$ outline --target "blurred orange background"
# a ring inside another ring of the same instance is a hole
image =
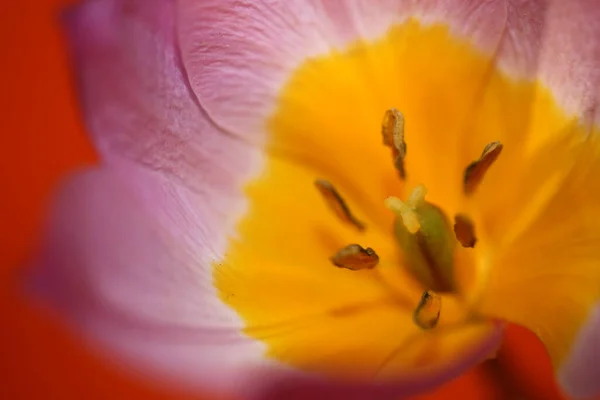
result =
[[[76,399],[175,398],[172,394],[149,386],[140,379],[117,371],[104,363],[50,316],[41,314],[28,304],[19,292],[18,273],[39,239],[39,229],[48,200],[57,182],[72,170],[95,162],[94,152],[85,135],[74,92],[69,63],[58,19],[60,9],[76,1],[58,0],[4,1],[0,9],[0,41],[2,56],[0,80],[0,182],[2,189],[0,199],[0,294],[0,314],[3,333],[0,342],[0,399]],[[562,399],[553,380],[547,355],[538,340],[531,333],[511,325],[497,362],[473,370],[420,399],[460,398],[465,399],[486,399],[519,398],[547,400]]]

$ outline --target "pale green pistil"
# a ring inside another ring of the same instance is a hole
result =
[[[456,239],[451,224],[441,209],[425,200],[426,189],[422,186],[418,186],[411,194],[408,200],[404,202],[394,196],[385,200],[385,205],[396,214],[394,229],[396,239],[402,249],[406,264],[411,272],[423,285],[426,289],[438,292],[456,292],[456,286],[454,276],[454,254]]]

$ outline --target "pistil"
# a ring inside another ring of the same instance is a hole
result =
[[[418,186],[411,194],[405,203],[394,197],[386,199],[385,204],[397,215],[394,232],[396,239],[402,249],[407,266],[415,277],[427,288],[440,292],[454,292],[455,288],[453,263],[456,239],[446,216],[440,208],[424,200],[426,189],[422,186]]]

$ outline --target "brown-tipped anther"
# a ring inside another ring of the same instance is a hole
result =
[[[379,263],[379,257],[372,248],[364,248],[357,244],[351,244],[338,251],[335,255],[330,258],[331,262],[338,267],[353,270],[353,271],[373,268]]]
[[[398,171],[401,178],[405,180],[406,174],[404,164],[404,159],[406,155],[406,144],[404,140],[404,130],[405,120],[403,114],[395,108],[391,108],[385,112],[382,122],[382,135],[384,144],[392,149],[392,155],[395,167]]]
[[[441,310],[441,296],[433,291],[429,290],[424,292],[418,305],[413,314],[413,320],[421,329],[432,329],[438,324]]]
[[[318,179],[314,182],[317,189],[318,189],[329,206],[340,219],[345,222],[355,226],[359,230],[363,230],[367,227],[352,214],[349,208],[344,200],[332,184],[329,181]]]
[[[469,195],[473,193],[482,181],[487,171],[499,156],[504,146],[500,142],[497,141],[490,143],[485,147],[481,156],[478,160],[473,162],[466,167],[464,174],[463,189],[465,194]]]
[[[457,214],[455,217],[455,222],[453,226],[456,238],[461,244],[464,247],[469,248],[473,248],[477,241],[475,234],[475,230],[474,225],[470,218],[463,214]]]

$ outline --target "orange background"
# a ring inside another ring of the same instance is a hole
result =
[[[0,9],[0,46],[2,57],[0,68],[0,253],[0,320],[3,332],[0,338],[0,398],[9,399],[59,398],[63,399],[140,398],[152,399],[173,398],[168,392],[154,388],[133,376],[118,372],[86,350],[79,341],[49,316],[36,311],[20,296],[17,276],[21,265],[35,247],[45,205],[57,182],[67,173],[75,168],[95,163],[95,154],[85,136],[74,93],[65,46],[58,22],[58,12],[61,7],[75,1],[59,0],[4,1]],[[518,392],[523,398],[548,400],[561,399],[552,377],[548,358],[542,346],[532,334],[512,325],[508,330],[505,343],[496,362],[473,370],[421,399],[461,398],[466,399],[491,399],[514,398]]]

